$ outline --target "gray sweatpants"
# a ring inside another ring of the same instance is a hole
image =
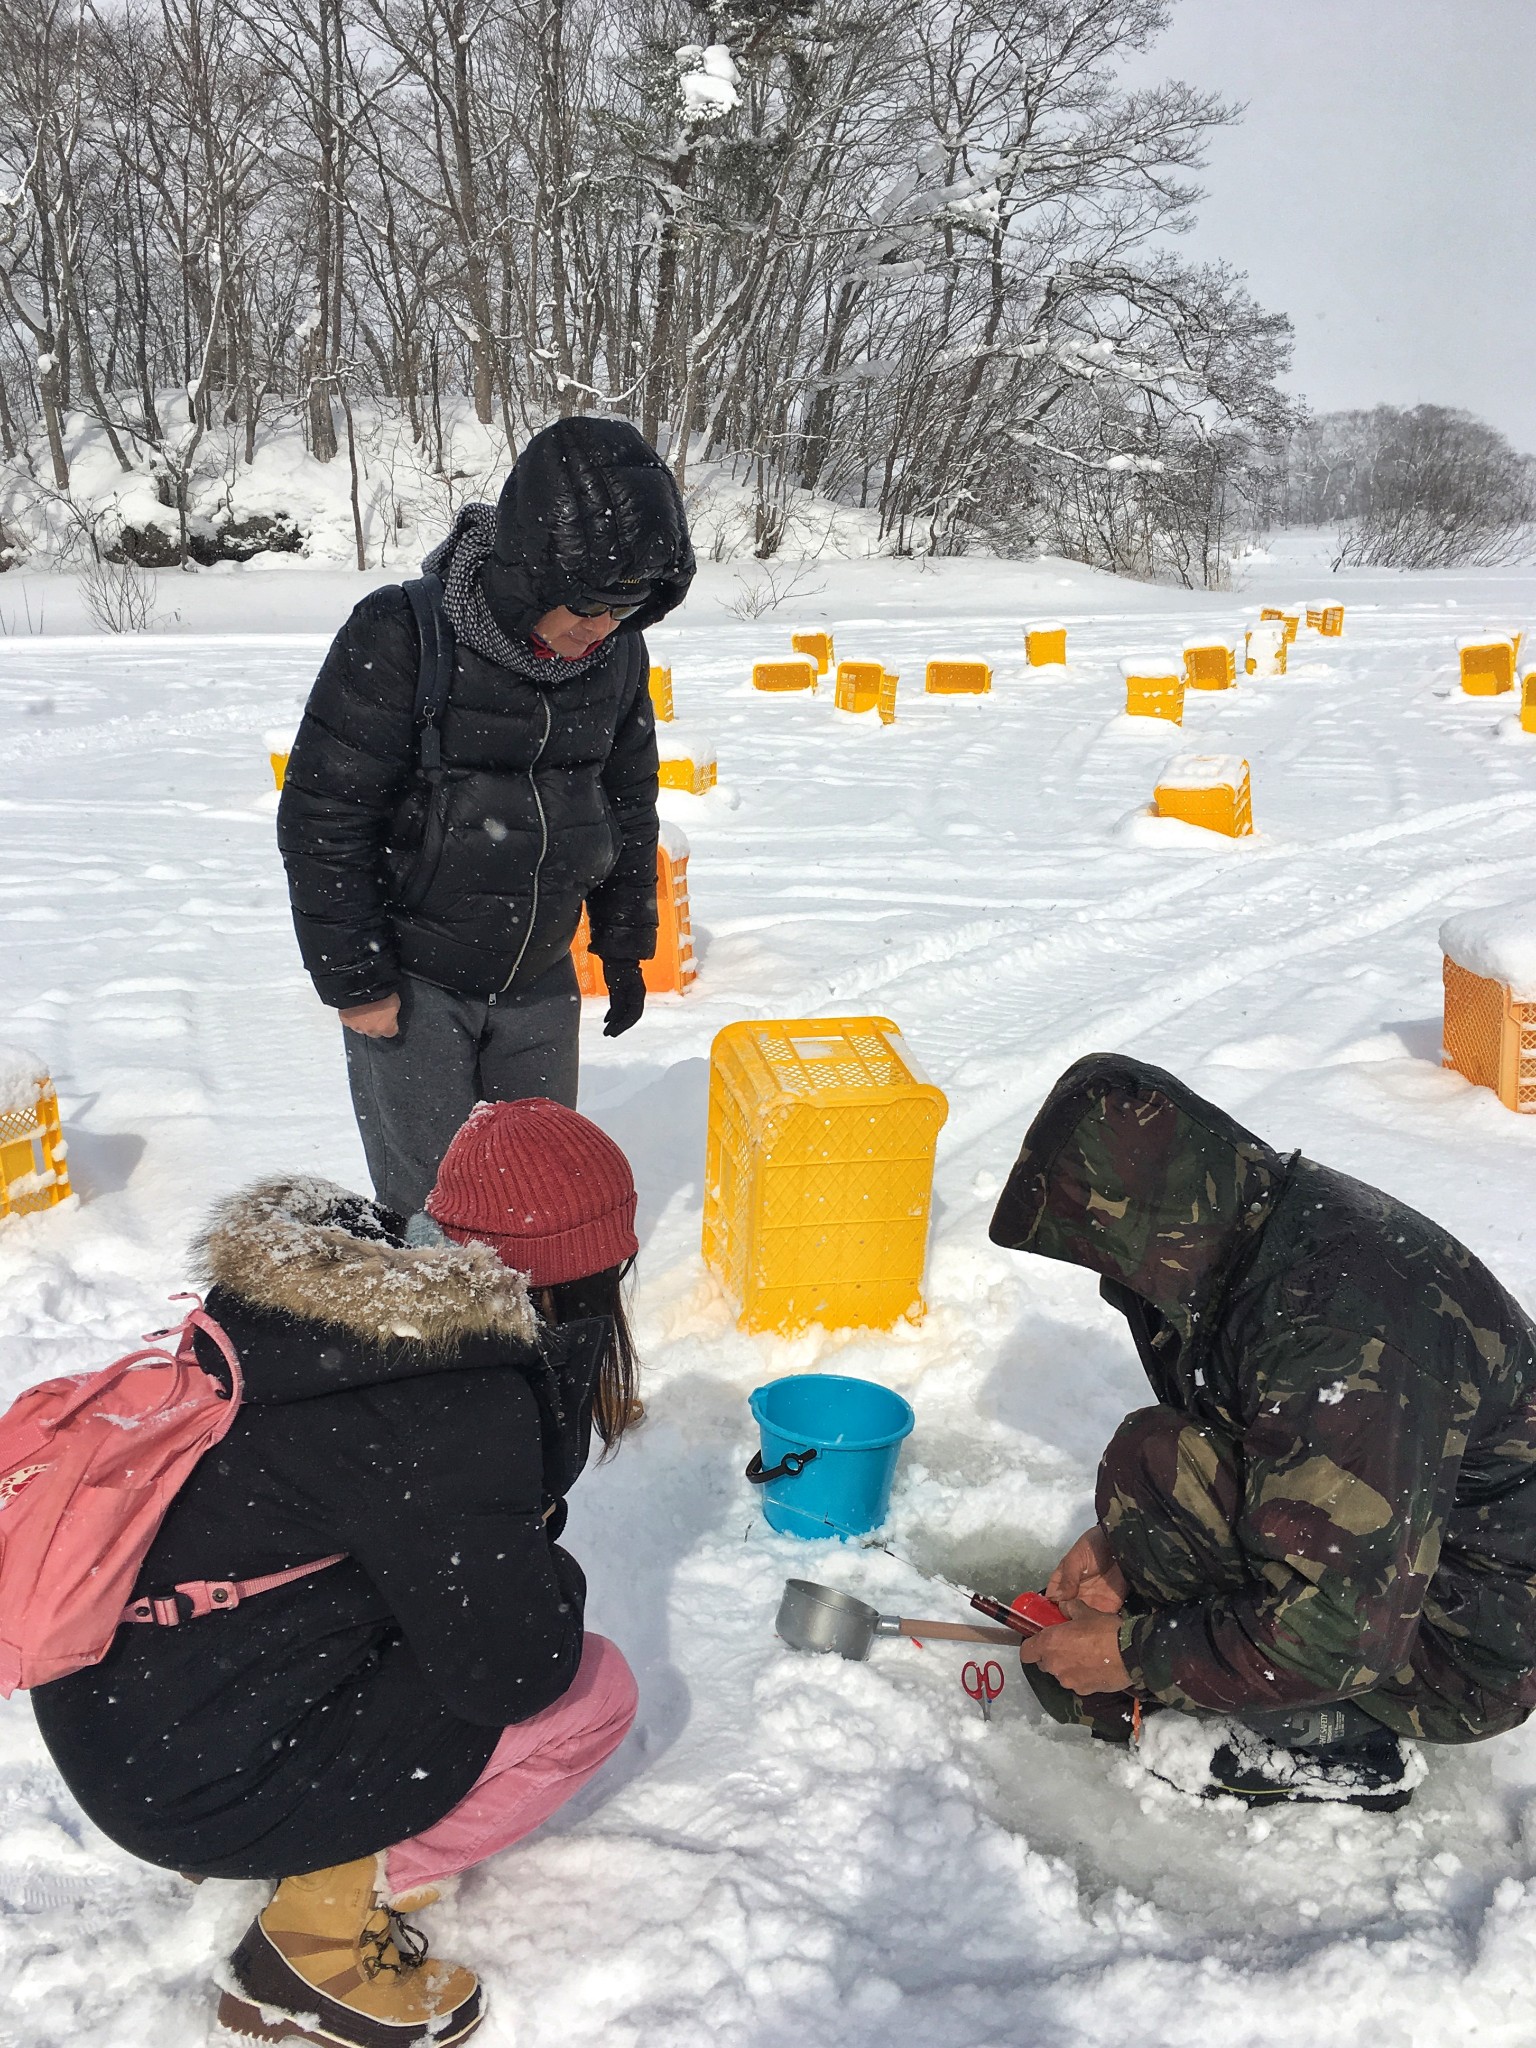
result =
[[[393,1038],[371,1038],[342,1027],[353,1104],[376,1196],[383,1205],[407,1217],[421,1210],[449,1142],[478,1101],[512,1101],[542,1095],[574,1109],[577,1096],[580,995],[573,963],[568,955],[524,991],[495,1001],[458,995],[407,975],[402,979],[399,1030]]]

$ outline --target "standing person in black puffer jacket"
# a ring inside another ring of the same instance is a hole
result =
[[[496,505],[468,504],[423,569],[439,578],[457,654],[441,732],[442,774],[423,775],[415,713],[421,644],[406,591],[395,585],[370,593],[338,634],[312,690],[286,773],[277,826],[301,953],[321,1000],[341,1012],[353,1103],[378,1199],[402,1215],[420,1209],[449,1140],[477,1101],[541,1096],[576,1105],[580,997],[570,951],[584,901],[610,993],[605,1032],[616,1036],[638,1022],[646,999],[640,963],[654,953],[656,935],[657,755],[643,630],[682,603],[696,569],[682,501],[670,471],[634,428],[621,420],[575,416],[538,433],[518,458]]]

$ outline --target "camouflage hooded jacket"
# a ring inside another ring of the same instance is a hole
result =
[[[1296,1705],[1354,1695],[1390,1727],[1440,1740],[1463,1740],[1517,1725],[1536,1703],[1536,1329],[1484,1266],[1448,1233],[1389,1196],[1296,1155],[1287,1160],[1166,1072],[1125,1057],[1092,1055],[1064,1073],[1034,1121],[990,1226],[993,1241],[1097,1271],[1103,1296],[1126,1315],[1157,1399],[1201,1424],[1236,1466],[1241,1499],[1233,1534],[1251,1576],[1243,1590],[1129,1617],[1120,1640],[1136,1689],[1171,1704],[1219,1710]]]

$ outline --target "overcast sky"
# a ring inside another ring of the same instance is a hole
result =
[[[1195,255],[1224,258],[1246,272],[1261,304],[1290,313],[1296,332],[1294,385],[1316,409],[1430,401],[1464,406],[1493,421],[1528,451],[1536,445],[1536,0],[1177,0],[1172,27],[1152,53],[1151,68],[1248,103],[1244,119],[1212,142],[1198,228],[1182,247]]]

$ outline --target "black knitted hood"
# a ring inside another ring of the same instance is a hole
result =
[[[625,625],[638,631],[656,622],[684,600],[696,569],[681,495],[669,469],[634,427],[621,419],[578,416],[558,421],[535,436],[519,456],[499,496],[495,553],[481,571],[484,590],[498,621],[508,631],[526,638],[539,616],[570,600],[643,582],[652,586],[651,598]]]

